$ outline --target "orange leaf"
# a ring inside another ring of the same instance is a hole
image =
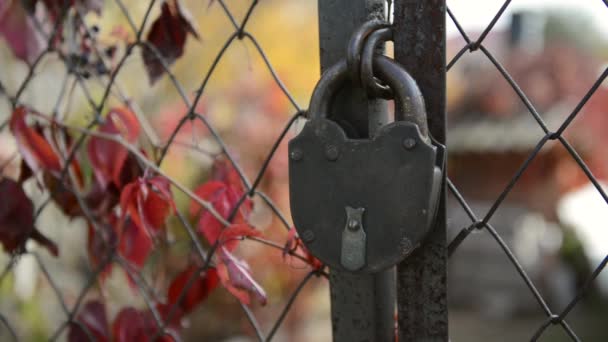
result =
[[[25,117],[29,111],[26,107],[20,106],[13,111],[10,121],[10,128],[16,140],[19,151],[29,167],[35,172],[42,169],[57,173],[61,171],[61,165],[58,157],[54,150],[50,144],[41,133],[26,124]]]

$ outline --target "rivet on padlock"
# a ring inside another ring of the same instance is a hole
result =
[[[339,151],[337,147],[333,145],[328,145],[326,148],[325,153],[326,157],[329,161],[333,161],[337,160],[339,155]]]

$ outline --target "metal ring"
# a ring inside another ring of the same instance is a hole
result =
[[[428,140],[428,127],[426,119],[426,110],[423,96],[415,81],[403,67],[392,59],[382,55],[374,55],[373,60],[373,66],[377,73],[379,79],[388,84],[394,94],[395,108],[395,121],[408,121],[417,125],[422,136]],[[325,71],[314,89],[311,99],[308,111],[311,120],[327,118],[330,110],[332,100],[337,92],[343,87],[345,82],[349,79],[349,69],[346,61],[342,60]]]
[[[393,39],[393,30],[390,28],[384,28],[373,32],[368,36],[362,53],[360,70],[361,81],[364,90],[369,97],[378,97],[386,99],[393,99],[393,94],[391,88],[386,85],[379,83],[373,72],[373,61],[377,46],[381,43]]]
[[[381,29],[389,27],[389,24],[383,21],[377,20],[372,20],[364,23],[352,34],[348,44],[346,58],[347,64],[351,79],[356,85],[363,87],[361,76],[361,56],[366,38],[373,32]]]

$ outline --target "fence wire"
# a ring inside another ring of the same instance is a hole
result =
[[[258,197],[278,219],[287,231],[291,229],[289,221],[269,196],[259,189],[271,160],[293,124],[303,115],[303,111],[277,74],[263,48],[254,35],[247,31],[247,24],[255,13],[259,1],[252,0],[243,18],[239,21],[224,0],[210,0],[205,6],[220,6],[233,31],[217,53],[191,100],[186,89],[180,83],[163,56],[144,36],[148,29],[151,15],[155,6],[160,6],[163,1],[149,0],[142,21],[138,24],[130,13],[129,5],[121,0],[114,0],[135,36],[135,40],[128,44],[114,67],[95,37],[95,28],[84,19],[86,14],[71,8],[73,1],[68,0],[61,3],[58,19],[49,34],[42,29],[45,23],[37,22],[35,27],[46,37],[46,48],[30,65],[26,76],[14,94],[9,94],[0,77],[0,95],[9,99],[13,110],[23,104],[22,97],[27,87],[34,82],[37,71],[45,66],[42,62],[47,55],[54,55],[64,64],[68,74],[63,78],[50,123],[79,134],[70,149],[60,156],[64,166],[60,173],[61,181],[70,183],[70,165],[88,138],[93,136],[116,142],[125,147],[144,169],[151,170],[168,180],[177,189],[214,214],[225,227],[234,220],[243,203],[249,198]],[[229,53],[227,49],[239,41],[248,41],[262,59],[269,74],[293,108],[294,113],[284,124],[284,128],[274,142],[252,182],[245,174],[228,145],[222,138],[219,132],[197,108],[208,84],[220,61]],[[80,322],[78,315],[84,306],[83,302],[100,278],[107,265],[111,264],[119,266],[129,275],[152,316],[155,327],[147,338],[151,340],[181,340],[179,334],[170,327],[178,310],[198,276],[213,266],[213,258],[219,246],[219,240],[207,249],[202,246],[196,231],[189,222],[186,214],[176,208],[175,215],[192,243],[194,254],[200,259],[193,264],[199,265],[196,272],[192,272],[176,302],[161,313],[157,304],[163,301],[154,286],[148,283],[144,275],[113,248],[112,242],[104,238],[102,242],[111,252],[104,256],[90,272],[73,305],[69,306],[58,284],[62,280],[53,275],[37,252],[25,250],[13,256],[0,275],[1,284],[18,263],[21,255],[32,255],[52,289],[66,318],[50,335],[50,341],[61,339],[71,327],[78,326],[89,340],[98,340],[98,331],[92,331],[89,322]],[[216,215],[213,205],[201,199],[185,186],[167,176],[160,168],[171,147],[177,143],[177,135],[186,124],[200,121],[208,130],[222,152],[214,157],[223,155],[236,171],[246,191],[238,200],[226,218]],[[134,54],[136,48],[149,51],[155,55],[184,105],[188,108],[166,142],[161,142],[137,103],[131,99],[117,79],[127,62]],[[156,160],[149,159],[135,146],[115,136],[102,134],[91,130],[104,121],[102,113],[112,95],[134,112],[150,145],[158,152]],[[53,46],[68,15],[73,15],[80,29],[84,30],[92,42],[90,51],[99,61],[98,69],[104,72],[92,73],[80,70],[73,56],[66,55]],[[251,308],[239,301],[243,312],[257,338],[261,341],[269,341],[274,337],[301,291],[315,276],[327,278],[327,273],[322,267],[311,267],[287,298],[284,307],[267,332],[263,331]],[[77,86],[81,89],[94,116],[83,128],[70,125],[60,120],[60,108],[68,95],[68,76],[73,77]],[[92,225],[95,232],[100,233],[103,229],[82,194],[75,189],[53,190],[73,193],[86,218]],[[249,240],[290,255],[305,262],[310,261],[295,248],[287,249],[283,241],[278,242],[252,236]],[[0,314],[0,331],[6,329],[12,339],[19,340],[19,333],[14,325],[16,317],[7,312]],[[89,85],[91,81],[104,87],[99,102],[94,99]],[[35,213],[36,220],[52,200],[50,194]],[[8,128],[9,118],[0,124],[1,131]],[[29,1],[23,0],[22,4],[27,8]]]
[[[605,80],[608,75],[608,67],[601,74],[556,131],[551,131],[537,110],[506,68],[502,65],[490,50],[484,46],[484,42],[499,20],[511,4],[510,0],[504,2],[498,11],[491,19],[488,25],[476,40],[471,39],[448,5],[447,14],[466,43],[447,64],[448,73],[466,53],[483,55],[509,84],[512,90],[544,133],[542,137],[493,202],[490,208],[486,213],[478,214],[473,211],[454,183],[448,178],[447,185],[449,190],[470,219],[471,224],[462,228],[448,246],[448,253],[450,257],[473,231],[482,230],[488,233],[508,258],[546,316],[545,320],[530,335],[530,340],[536,341],[546,332],[548,327],[552,325],[559,325],[574,342],[580,340],[573,328],[568,324],[566,317],[590,289],[593,283],[608,261],[608,255],[600,262],[582,286],[578,289],[577,293],[561,311],[552,310],[511,249],[490,222],[492,218],[504,202],[506,198],[544,146],[550,141],[557,141],[564,147],[608,205],[608,196],[588,166],[571,144],[564,136],[565,131]],[[608,2],[604,2],[608,7]]]

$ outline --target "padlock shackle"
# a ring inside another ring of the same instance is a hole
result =
[[[375,55],[373,62],[374,74],[382,81],[386,83],[393,91],[395,103],[395,121],[408,121],[417,125],[423,137],[428,140],[428,129],[425,105],[423,96],[416,82],[403,67],[393,60],[381,55]],[[349,79],[349,74],[346,60],[343,59],[325,71],[321,77],[314,90],[311,99],[308,111],[311,119],[316,119],[327,118],[330,111],[332,100],[334,96]]]

